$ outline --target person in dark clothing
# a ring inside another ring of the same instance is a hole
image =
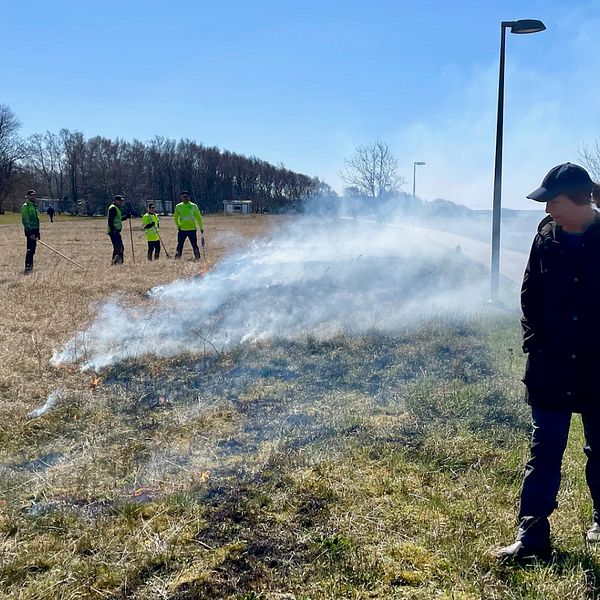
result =
[[[518,534],[514,543],[497,551],[498,559],[518,561],[534,557],[546,559],[551,555],[549,516],[557,506],[557,494],[560,487],[562,458],[566,447],[572,413],[581,413],[585,437],[584,451],[587,457],[585,473],[593,504],[592,526],[586,533],[587,542],[600,542],[600,387],[597,379],[598,345],[600,338],[600,321],[596,313],[595,301],[600,295],[600,215],[592,206],[592,201],[600,207],[600,185],[592,181],[586,170],[570,162],[553,168],[544,179],[541,186],[527,197],[545,203],[547,216],[540,224],[533,242],[521,289],[523,349],[527,356],[525,376],[526,400],[531,407],[533,429],[530,458],[525,468],[520,497]]]
[[[124,260],[124,247],[121,234],[122,226],[122,221],[129,217],[122,215],[122,209],[124,202],[124,198],[120,195],[115,195],[113,202],[109,207],[108,216],[107,232],[112,242],[113,250],[111,265],[123,264]]]
[[[55,209],[51,206],[49,206],[46,212],[52,224],[53,220],[55,213]]]
[[[33,268],[33,260],[36,250],[37,242],[40,238],[40,223],[36,200],[36,192],[30,189],[26,194],[26,202],[22,205],[21,212],[21,216],[27,243],[26,248],[26,252],[24,274],[30,273]]]

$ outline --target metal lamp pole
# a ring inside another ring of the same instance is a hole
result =
[[[426,165],[425,164],[427,163],[418,161],[413,163],[413,192],[412,194],[414,198],[416,194],[416,166]]]
[[[497,118],[493,200],[491,272],[491,302],[497,302],[499,289],[500,242],[501,206],[502,167],[503,130],[504,94],[505,48],[505,37],[506,29],[510,28],[512,34],[526,34],[540,32],[546,29],[545,25],[540,20],[524,19],[522,20],[501,22],[501,37]]]

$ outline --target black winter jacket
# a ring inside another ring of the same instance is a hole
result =
[[[600,319],[598,313],[600,302],[600,214],[582,236],[580,247],[575,248],[567,243],[564,231],[549,215],[540,224],[533,243],[521,290],[522,323],[524,337],[523,350],[529,355],[524,380],[527,390],[526,399],[531,405],[546,408],[580,412],[592,409],[600,410],[600,378],[598,360],[600,356]]]

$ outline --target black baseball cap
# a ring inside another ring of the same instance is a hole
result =
[[[591,194],[593,190],[593,183],[587,171],[582,166],[567,162],[551,169],[542,182],[541,186],[528,195],[527,198],[540,202],[545,202],[553,199],[559,195],[564,193],[575,192],[586,192]]]

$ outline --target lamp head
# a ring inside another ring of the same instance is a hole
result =
[[[545,30],[546,28],[543,22],[539,20],[529,19],[523,19],[505,23],[510,28],[511,33],[518,34],[527,34],[540,32]]]

